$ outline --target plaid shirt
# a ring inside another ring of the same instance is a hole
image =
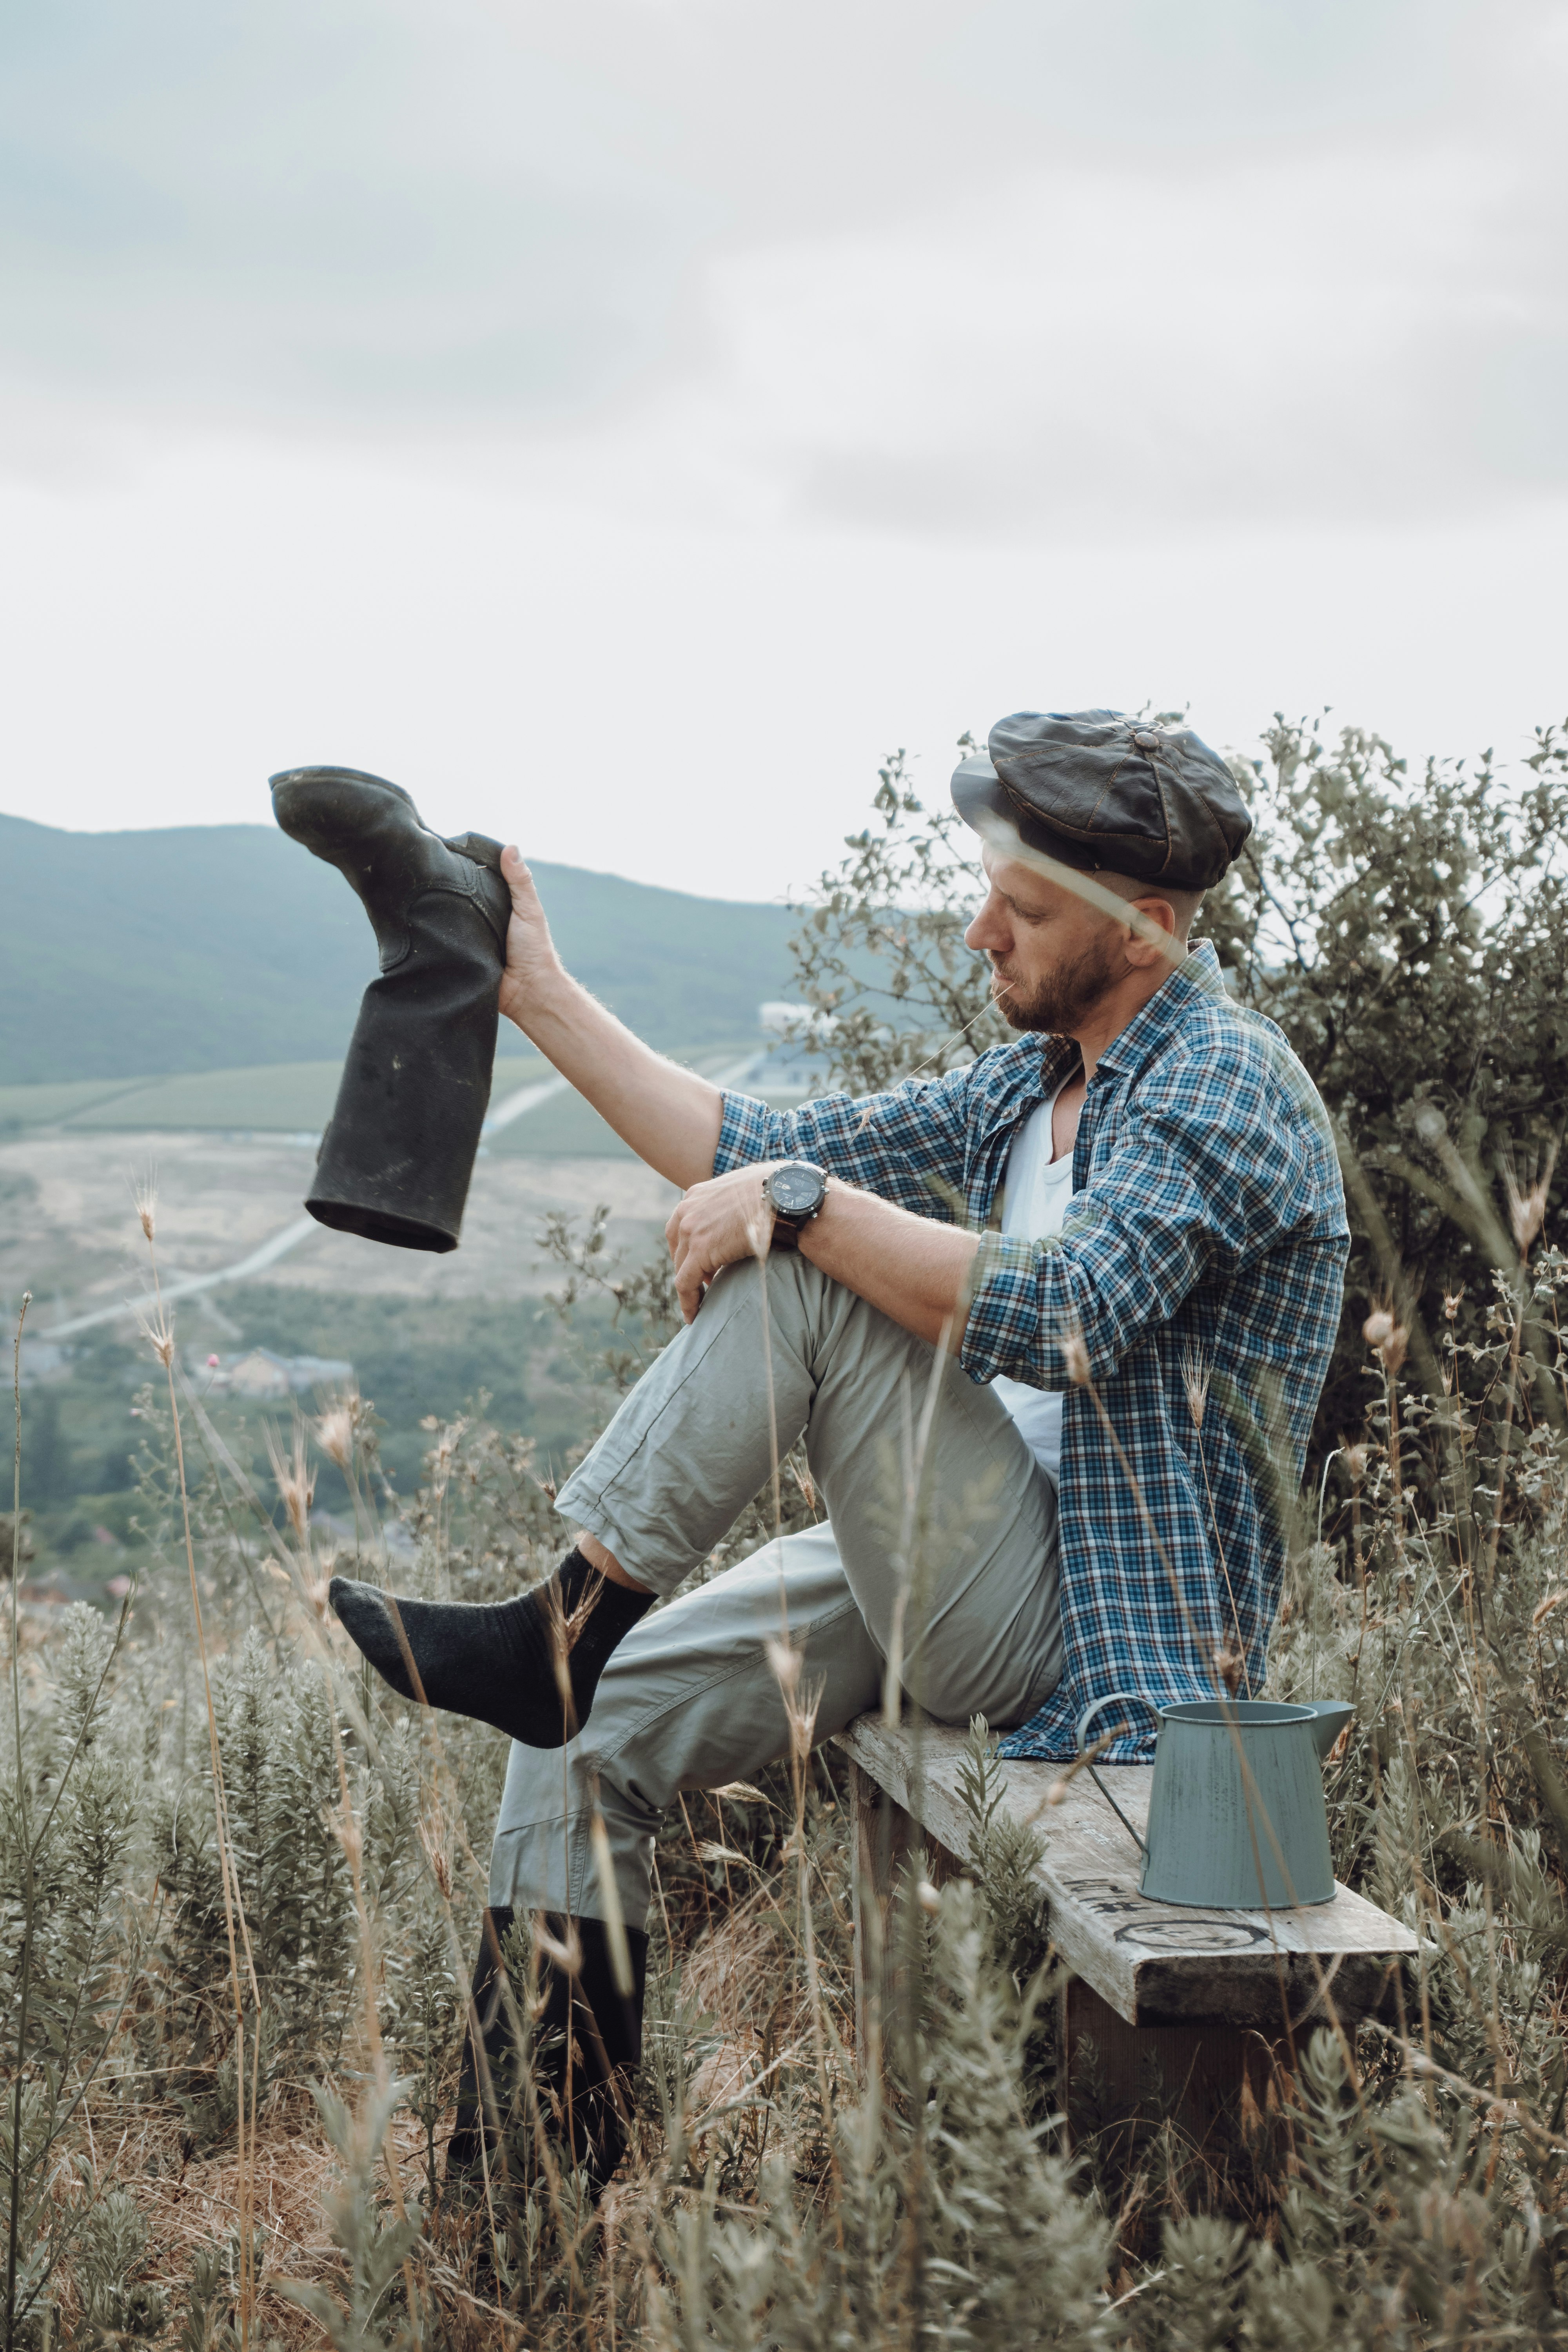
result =
[[[1322,1102],[1278,1028],[1227,997],[1212,945],[1203,944],[1170,976],[1102,1055],[1082,1108],[1074,1155],[1074,1192],[1059,1241],[1035,1244],[1000,1232],[1000,1192],[1009,1150],[1024,1120],[1079,1062],[1071,1039],[1028,1037],[989,1050],[966,1067],[860,1099],[837,1093],[786,1112],[728,1093],[714,1170],[796,1156],[916,1213],[982,1234],[960,1361],[977,1382],[1001,1375],[1065,1391],[1058,1499],[1064,1675],[1043,1709],[1002,1742],[1008,1757],[1069,1757],[1078,1718],[1094,1698],[1131,1688],[1161,1705],[1215,1693],[1215,1654],[1239,1633],[1248,1689],[1259,1690],[1281,1583],[1289,1513],[1339,1319],[1349,1237],[1336,1151]],[[1153,1732],[1134,1708],[1110,1760],[1148,1760]],[[1072,1383],[1063,1344],[1077,1336],[1093,1387]]]

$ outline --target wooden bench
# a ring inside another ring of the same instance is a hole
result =
[[[1157,2082],[1186,2132],[1202,2147],[1252,2074],[1255,2097],[1271,2067],[1293,2064],[1298,2039],[1335,2018],[1352,2039],[1357,2022],[1388,2006],[1400,1964],[1417,1951],[1417,1938],[1399,1922],[1342,1885],[1329,1904],[1276,1912],[1190,1909],[1148,1900],[1138,1892],[1140,1856],[1088,1774],[1075,1775],[1057,1806],[1046,1795],[1063,1775],[1057,1763],[1005,1762],[1006,1802],[1038,1831],[1046,1847],[1038,1873],[1052,1946],[1071,1974],[1061,2011],[1062,2103],[1071,2130],[1133,2113]],[[930,1722],[892,1729],[868,1715],[837,1738],[850,1762],[851,1802],[858,1848],[856,1933],[858,2040],[863,2065],[876,2034],[866,1947],[889,1951],[887,1912],[898,1862],[923,1838],[937,1884],[968,1863],[972,1823],[959,1789],[965,1733]],[[1143,1829],[1152,1774],[1146,1766],[1099,1767],[1131,1821]],[[880,1909],[873,1939],[861,1908],[869,1892]]]

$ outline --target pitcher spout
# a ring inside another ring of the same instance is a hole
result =
[[[1352,1703],[1342,1701],[1300,1701],[1299,1703],[1310,1707],[1313,1718],[1310,1727],[1312,1739],[1320,1759],[1326,1758],[1355,1712]]]

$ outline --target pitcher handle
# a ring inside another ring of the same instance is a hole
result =
[[[1086,1737],[1088,1727],[1097,1714],[1115,1704],[1128,1702],[1143,1706],[1158,1720],[1158,1708],[1140,1693],[1124,1691],[1112,1693],[1092,1703],[1079,1719],[1076,1734],[1078,1755],[1084,1756],[1088,1743]],[[1094,1763],[1088,1762],[1086,1767],[1096,1785],[1131,1838],[1143,1858],[1148,1860],[1148,1847],[1100,1777]]]

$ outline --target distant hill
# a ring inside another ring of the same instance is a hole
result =
[[[341,1059],[363,989],[375,972],[374,941],[364,913],[342,877],[269,825],[239,825],[78,834],[0,815],[0,1085],[222,1070]],[[570,969],[654,1045],[688,1048],[752,1034],[760,1002],[792,994],[786,942],[795,920],[783,907],[698,898],[578,868],[541,863],[534,868],[554,935]]]

